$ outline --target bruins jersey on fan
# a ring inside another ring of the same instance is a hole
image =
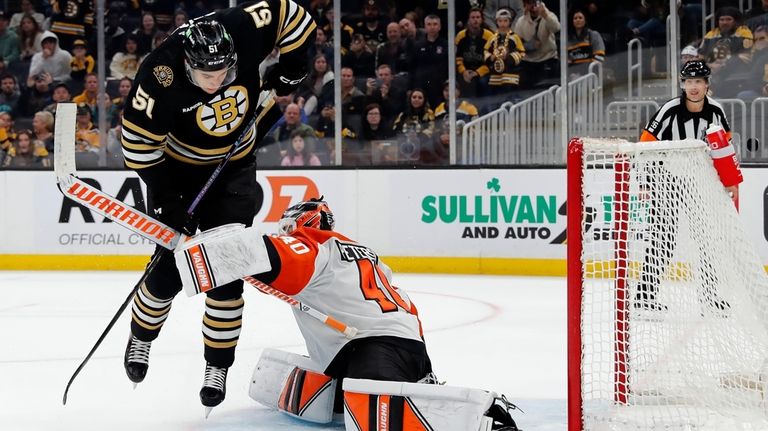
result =
[[[136,170],[145,181],[151,172],[169,163],[187,168],[218,163],[236,142],[253,116],[257,115],[257,121],[244,136],[231,160],[246,159],[253,156],[259,118],[268,112],[274,103],[272,98],[265,99],[261,105],[258,100],[260,90],[259,65],[276,46],[280,52],[280,64],[292,78],[301,78],[306,72],[306,52],[316,26],[309,14],[292,0],[264,0],[244,3],[236,7],[207,15],[202,19],[214,19],[223,25],[232,38],[237,56],[237,78],[211,95],[192,84],[186,75],[183,42],[184,25],[143,60],[126,103],[122,124],[122,144],[126,165]]]

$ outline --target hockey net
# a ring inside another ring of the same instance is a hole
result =
[[[574,139],[569,144],[568,177],[569,430],[697,430],[768,429],[768,282],[762,264],[744,230],[734,204],[719,181],[706,145],[700,141],[637,143],[601,140]],[[653,301],[647,300],[649,274],[661,274]]]

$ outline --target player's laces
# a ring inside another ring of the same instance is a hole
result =
[[[209,364],[206,364],[203,387],[213,388],[219,391],[224,391],[225,384],[227,373],[227,368],[216,367]]]
[[[440,382],[434,372],[429,372],[426,376],[421,379],[417,381],[417,383],[424,384],[429,384],[444,385],[446,381]]]
[[[126,362],[131,363],[135,363],[148,364],[151,342],[146,342],[138,339],[133,335],[129,347],[127,354]]]

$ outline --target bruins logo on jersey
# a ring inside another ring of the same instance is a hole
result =
[[[153,73],[158,82],[164,87],[169,87],[173,81],[174,77],[172,69],[168,66],[164,65],[160,65],[153,68]]]
[[[198,108],[196,113],[198,125],[202,130],[211,135],[216,136],[225,136],[238,127],[242,121],[248,109],[248,101],[247,90],[241,86],[233,86]]]

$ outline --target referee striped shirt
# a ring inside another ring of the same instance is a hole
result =
[[[722,126],[730,142],[731,136],[731,130],[722,107],[719,103],[710,97],[706,95],[703,109],[699,112],[690,112],[686,107],[684,96],[682,96],[668,101],[659,109],[641,134],[640,141],[698,139],[706,141],[706,129],[713,124]]]

